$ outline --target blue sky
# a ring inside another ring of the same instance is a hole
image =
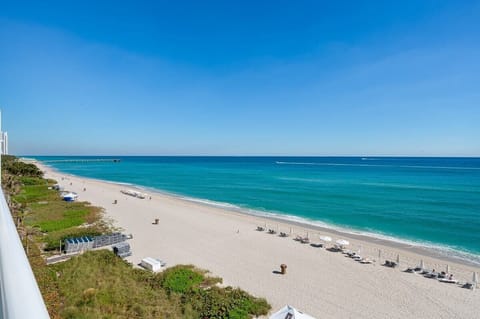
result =
[[[9,132],[10,152],[19,155],[367,155],[480,156],[480,1],[160,1],[30,1],[5,2],[0,0],[0,106],[3,116],[3,128]]]

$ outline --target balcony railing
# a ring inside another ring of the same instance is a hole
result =
[[[39,319],[50,318],[48,313],[36,281],[24,250],[7,204],[2,190],[0,188],[0,318],[9,319]]]

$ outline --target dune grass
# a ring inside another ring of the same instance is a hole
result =
[[[37,176],[20,176],[10,175],[7,180],[15,179],[20,187],[18,193],[12,195],[12,200],[20,208],[16,210],[16,214],[21,218],[22,227],[28,227],[35,230],[40,235],[36,238],[43,243],[43,248],[47,251],[59,251],[62,246],[61,242],[70,237],[76,237],[88,235],[93,236],[108,232],[109,228],[102,220],[102,209],[92,206],[87,202],[69,202],[63,201],[58,192],[50,187],[56,183],[54,180],[47,180]],[[17,170],[22,167],[17,165]]]
[[[115,256],[111,251],[102,250],[89,252],[63,263],[51,266],[57,275],[57,280],[60,297],[65,301],[60,310],[61,318],[207,318],[249,318],[267,313],[270,307],[264,299],[254,298],[242,290],[229,287],[221,288],[215,285],[222,279],[208,277],[206,271],[198,269],[191,265],[184,265],[172,267],[161,273],[156,274],[149,271],[133,268],[130,264]]]

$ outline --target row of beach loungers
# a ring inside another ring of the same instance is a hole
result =
[[[368,258],[363,258],[356,253],[343,249],[345,248],[335,244],[327,250],[334,252],[342,252],[351,258],[363,264],[371,264],[376,261]],[[303,244],[309,244],[314,247],[324,247],[324,244],[320,243],[316,244],[310,242],[309,236],[302,236],[298,235],[293,239]],[[273,235],[277,234],[277,231],[273,229],[267,229],[266,227],[258,226],[256,230],[262,232],[266,230],[268,234],[272,234]],[[289,237],[289,234],[283,232],[279,232],[279,237]]]
[[[413,268],[411,267],[403,271],[409,273],[414,273],[419,274],[427,278],[432,279],[436,279],[440,282],[444,283],[457,284],[461,286],[462,288],[473,289],[476,287],[476,283],[472,282],[461,283],[456,279],[454,277],[452,273],[448,273],[444,271],[438,272],[434,270],[436,269],[431,270],[427,269],[422,266],[418,266]],[[394,268],[398,266],[397,262],[386,260],[383,266]]]
[[[268,229],[268,233],[273,235],[277,234],[277,231],[273,229]],[[279,233],[279,237],[288,237],[289,235],[287,233],[281,232]],[[256,230],[259,231],[264,231],[267,229],[261,226],[258,226]]]
[[[437,279],[441,282],[445,283],[460,284],[462,288],[473,289],[476,287],[477,283],[473,282],[468,282],[461,285],[458,280],[453,278],[453,275],[445,272],[436,272],[434,269],[430,270],[417,266],[419,267],[405,269],[405,272],[410,273],[417,273],[422,275],[426,278]],[[333,252],[341,252],[350,258],[363,264],[371,264],[375,263],[375,259],[365,258],[360,255],[356,252],[348,250],[341,246],[336,244],[326,249]],[[396,261],[385,260],[383,266],[391,268],[395,268],[399,266],[398,260]],[[308,236],[305,237],[297,235],[294,240],[304,244],[309,244],[310,240]],[[262,232],[267,230],[267,234],[276,235],[277,231],[274,229],[267,229],[266,227],[258,226],[256,230]],[[279,232],[278,237],[289,237],[289,234],[283,232]],[[323,247],[323,244],[311,244],[311,246],[318,247]]]
[[[462,284],[456,279],[454,277],[452,273],[448,273],[444,271],[438,272],[434,270],[436,269],[431,270],[427,269],[422,266],[412,267],[408,268],[403,272],[410,273],[414,273],[419,274],[427,278],[432,279],[436,279],[440,282],[444,283],[457,284],[463,288],[472,289],[477,285],[473,282],[467,282]],[[389,267],[391,268],[395,268],[399,266],[397,262],[393,261],[386,260],[383,266]]]
[[[410,273],[414,273],[419,274],[427,278],[432,279],[436,279],[440,282],[444,283],[457,284],[463,288],[472,289],[476,286],[476,283],[472,282],[461,283],[453,277],[453,274],[444,271],[438,272],[434,269],[430,270],[419,266],[414,268],[407,268],[404,272]]]
[[[351,258],[356,261],[360,262],[362,264],[372,264],[376,261],[367,257],[363,257],[357,253],[352,251],[343,251],[343,252],[346,256]]]

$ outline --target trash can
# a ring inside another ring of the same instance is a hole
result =
[[[286,274],[287,265],[285,264],[281,264],[280,266],[281,270],[281,274],[284,274],[282,275]]]

